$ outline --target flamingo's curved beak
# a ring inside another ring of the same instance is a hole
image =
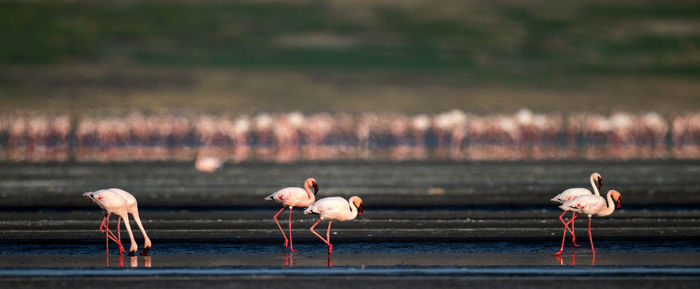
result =
[[[598,189],[600,190],[602,188],[603,184],[603,180],[602,178],[598,178]]]
[[[314,194],[316,194],[318,192],[319,188],[317,183],[315,182],[313,182],[313,185],[312,185],[314,189]]]
[[[83,196],[87,197],[91,199],[92,199],[92,192],[86,192],[82,194],[84,195]]]
[[[357,209],[358,209],[358,216],[361,216],[363,212],[363,205],[361,202],[360,204]]]
[[[621,198],[620,196],[616,202],[616,208],[620,208],[621,206]]]

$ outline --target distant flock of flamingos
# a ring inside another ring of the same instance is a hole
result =
[[[333,246],[330,241],[330,232],[332,220],[347,221],[355,219],[363,213],[363,200],[357,196],[353,196],[346,200],[341,197],[327,197],[316,200],[316,195],[319,189],[317,181],[313,178],[309,178],[304,181],[303,188],[297,187],[291,187],[283,188],[267,196],[264,200],[273,200],[283,206],[272,218],[281,232],[284,239],[283,246],[291,251],[297,251],[293,248],[292,235],[292,211],[294,207],[304,208],[304,214],[314,214],[319,215],[319,220],[312,225],[309,230],[327,245],[329,258],[332,253]],[[561,249],[554,254],[559,257],[563,252],[567,231],[572,235],[572,246],[581,246],[575,243],[574,222],[578,214],[588,215],[588,232],[593,258],[595,253],[591,231],[591,219],[593,215],[602,217],[612,215],[615,209],[621,207],[621,194],[615,190],[609,190],[604,198],[599,191],[603,184],[602,176],[598,173],[594,173],[589,177],[593,192],[585,188],[569,188],[550,200],[562,204],[558,207],[565,211],[558,217],[564,227]],[[124,254],[125,250],[121,242],[120,224],[123,217],[131,243],[128,255],[134,256],[138,250],[138,246],[134,238],[131,228],[128,214],[132,215],[144,238],[144,248],[140,254],[146,256],[151,248],[151,242],[141,222],[135,197],[126,191],[116,188],[109,188],[83,194],[104,210],[105,214],[99,229],[105,235],[107,256],[109,256],[109,241],[111,240],[118,245],[120,255]],[[288,237],[277,218],[287,208],[289,209],[288,228]],[[329,220],[325,238],[317,233],[314,229],[323,220]],[[116,236],[109,228],[109,219],[112,213],[119,217]],[[566,222],[563,217],[568,212],[572,212],[571,218]]]
[[[66,161],[192,160],[198,152],[204,157],[236,162],[250,159],[280,161],[359,158],[418,159],[501,159],[622,158],[700,158],[700,112],[663,116],[655,112],[639,113],[617,112],[606,115],[595,113],[545,114],[523,109],[515,113],[478,115],[455,110],[432,114],[374,113],[299,113],[215,114],[184,112],[160,112],[146,113],[135,111],[119,114],[98,112],[74,114],[21,111],[0,113],[0,160],[19,161]],[[384,155],[375,151],[387,151]]]

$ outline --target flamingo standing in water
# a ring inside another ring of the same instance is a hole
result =
[[[315,199],[315,195],[319,190],[317,182],[314,178],[307,178],[304,183],[304,188],[294,187],[289,187],[278,190],[265,198],[265,200],[274,200],[277,202],[282,204],[283,206],[273,218],[282,233],[285,240],[284,243],[284,248],[289,247],[290,251],[294,251],[292,243],[291,216],[293,207],[307,207],[314,203]],[[278,215],[287,207],[289,208],[289,218],[288,222],[289,232],[289,237],[288,239],[277,219]],[[310,187],[314,188],[313,193],[310,188]]]
[[[592,215],[602,216],[610,216],[615,210],[621,206],[621,194],[615,190],[609,190],[605,198],[598,195],[584,195],[564,203],[560,207],[562,210],[575,212],[580,214],[584,214],[588,215],[588,233],[591,245],[593,256],[595,256],[595,252],[591,232],[591,219]],[[564,234],[561,248],[555,255],[559,255],[563,252],[563,248],[566,234]],[[565,225],[566,226],[574,220],[570,219]]]
[[[115,188],[99,190],[94,192],[87,192],[82,195],[89,198],[95,203],[106,211],[106,213],[100,226],[100,231],[105,233],[107,246],[110,239],[119,245],[120,255],[125,251],[121,243],[120,232],[120,223],[122,218],[124,218],[126,227],[131,241],[131,246],[128,255],[133,256],[137,251],[138,247],[136,243],[130,226],[128,214],[131,213],[134,219],[142,233],[144,238],[144,249],[141,253],[142,256],[146,256],[151,247],[151,241],[147,235],[139,216],[137,203],[135,197],[129,193],[123,190]],[[110,214],[115,214],[119,216],[118,227],[118,234],[116,237],[108,227]]]
[[[599,191],[603,184],[602,176],[599,173],[595,172],[590,176],[590,182],[593,189],[594,193],[587,189],[583,188],[571,188],[564,191],[550,200],[559,203],[564,203],[567,201],[572,200],[580,196],[596,194],[594,195],[600,196]],[[567,229],[572,235],[572,244],[577,247],[581,245],[575,243],[574,223],[573,220],[577,217],[576,212],[572,212],[571,224],[571,228],[565,226],[564,234],[566,234]],[[563,218],[567,211],[565,209],[559,218],[562,224],[566,224]]]
[[[319,220],[310,228],[310,231],[328,245],[328,253],[331,254],[333,246],[330,242],[330,231],[332,220],[345,221],[352,220],[363,213],[363,203],[361,198],[357,196],[353,196],[346,200],[340,197],[329,197],[320,199],[307,208],[304,212],[304,214],[319,214],[320,216]],[[315,226],[325,219],[329,219],[328,227],[325,239],[314,231]]]

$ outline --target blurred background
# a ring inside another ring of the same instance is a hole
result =
[[[198,150],[231,161],[252,159],[271,160],[374,158],[409,159],[442,158],[459,159],[696,158],[700,157],[700,5],[695,1],[455,1],[321,0],[167,1],[145,0],[111,3],[96,1],[3,1],[0,6],[0,146],[4,160],[75,160],[192,159]]]

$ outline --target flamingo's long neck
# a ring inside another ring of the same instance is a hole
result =
[[[608,192],[606,198],[606,207],[595,215],[602,216],[607,216],[612,214],[615,210],[615,205],[613,200],[612,199],[611,192]]]
[[[313,203],[315,200],[315,196],[314,194],[309,187],[309,182],[305,182],[304,184],[304,188],[310,201],[310,203]]]
[[[144,248],[150,248],[151,246],[151,241],[146,232],[141,222],[138,212],[135,212],[135,214],[132,213],[132,214],[137,225],[142,233],[142,234],[144,238]]]
[[[590,180],[591,186],[592,184],[593,190],[595,195],[600,196],[600,195],[597,184],[596,185],[596,180],[595,175],[591,175]]]
[[[124,224],[127,229],[130,239],[131,243],[130,252],[136,252],[138,246],[135,241],[135,239],[132,232],[129,220],[128,213],[127,213],[122,216],[121,216],[124,220]]]
[[[348,201],[350,209],[350,213],[349,220],[355,219],[356,218],[358,214],[358,210],[353,201],[351,200],[353,199],[349,199]]]

